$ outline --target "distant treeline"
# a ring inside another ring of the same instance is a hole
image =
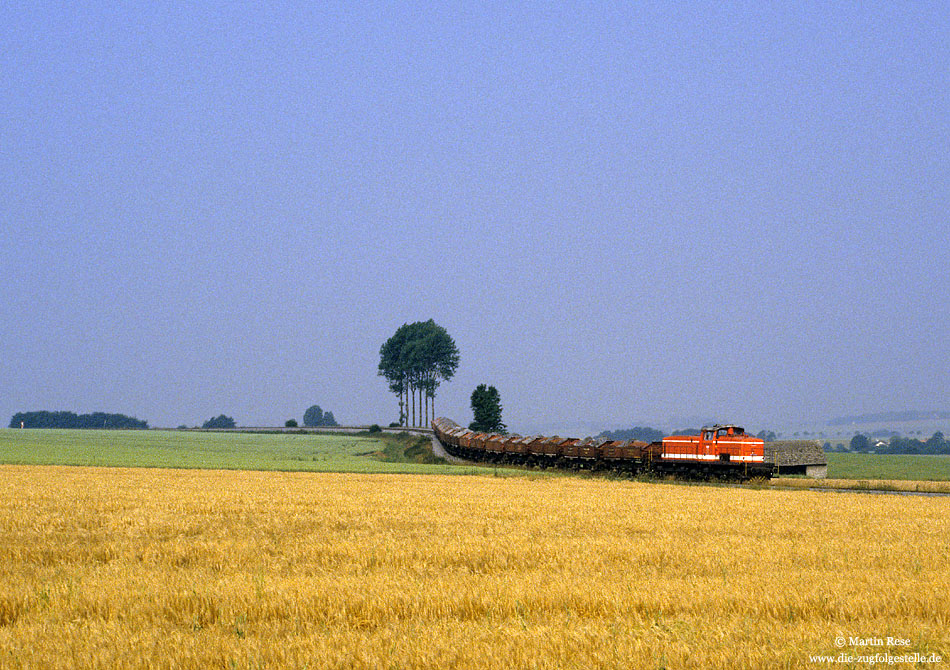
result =
[[[864,423],[887,423],[930,420],[943,420],[950,419],[950,411],[919,411],[909,410],[907,411],[893,411],[834,418],[828,421],[828,426],[840,426]]]
[[[114,414],[99,412],[78,415],[68,411],[35,411],[17,413],[10,420],[9,428],[39,428],[78,429],[148,429],[148,422],[121,414]]]
[[[664,432],[653,428],[636,426],[632,428],[601,432],[597,437],[612,440],[638,440],[650,443],[660,440],[664,437]]]
[[[862,434],[855,435],[850,442],[850,451],[862,453],[895,454],[946,455],[950,455],[950,441],[946,440],[942,432],[938,431],[926,441],[912,438],[900,437],[893,437],[887,442],[873,440]]]
[[[639,440],[647,442],[653,442],[658,441],[664,437],[676,435],[699,435],[702,431],[697,428],[688,428],[680,429],[667,433],[660,430],[648,427],[641,427],[637,426],[629,429],[620,429],[612,431],[603,431],[596,437],[614,440]],[[756,436],[767,442],[774,441],[778,438],[773,431],[763,431],[759,432]]]

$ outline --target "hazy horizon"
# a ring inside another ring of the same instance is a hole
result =
[[[279,425],[317,403],[345,424],[389,423],[398,417],[398,403],[376,372],[379,347],[402,323],[432,318],[454,337],[462,357],[457,376],[439,390],[435,411],[462,423],[470,420],[469,396],[479,382],[498,387],[509,427],[666,425],[698,416],[760,427],[881,411],[948,409],[950,257],[950,12],[945,3],[886,5],[655,3],[584,8],[573,4],[523,3],[513,6],[320,3],[251,8],[216,2],[185,9],[138,3],[81,2],[64,7],[9,5],[0,10],[3,72],[0,168],[0,268],[0,418],[35,409],[125,413],[159,426],[194,425],[223,412],[242,425]]]

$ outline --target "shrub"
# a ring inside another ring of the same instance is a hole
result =
[[[291,428],[295,428],[298,427],[298,422],[294,419],[288,419],[285,423],[285,427]]]
[[[370,426],[369,431],[371,433],[379,433],[383,430],[381,428],[378,424],[374,424]]]

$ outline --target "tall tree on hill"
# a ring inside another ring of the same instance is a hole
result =
[[[400,410],[400,423],[405,422],[413,426],[429,423],[430,409],[434,410],[434,398],[439,384],[450,379],[454,375],[459,363],[459,352],[454,342],[445,329],[431,320],[404,324],[381,346],[378,374],[386,378],[390,391],[398,395]]]
[[[478,432],[507,434],[507,429],[502,420],[502,410],[499,393],[495,387],[481,384],[471,394],[471,407],[473,412],[474,420],[468,427],[472,430]]]
[[[403,324],[380,348],[380,361],[378,367],[378,374],[385,377],[388,383],[390,391],[398,395],[400,414],[399,421],[400,425],[408,425],[410,406],[409,399],[410,383],[405,351],[409,337],[409,324]]]

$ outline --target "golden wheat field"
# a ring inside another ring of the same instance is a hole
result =
[[[844,651],[855,651],[852,638],[902,638],[909,646],[871,651],[936,653],[950,658],[950,498],[705,487],[572,478],[503,478],[4,466],[0,468],[0,668],[711,668],[816,667],[810,656]]]

